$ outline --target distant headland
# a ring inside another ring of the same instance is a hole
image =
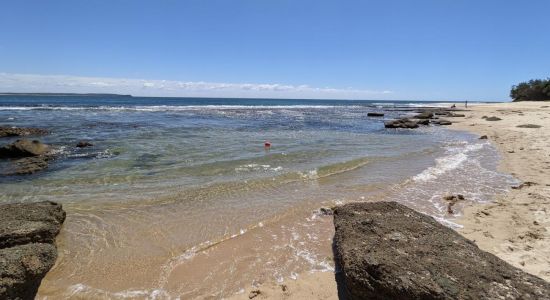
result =
[[[51,96],[60,97],[66,96],[93,97],[134,97],[131,95],[116,94],[102,93],[1,93],[0,91],[0,96]]]

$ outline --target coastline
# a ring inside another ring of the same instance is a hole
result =
[[[498,168],[502,172],[510,174],[520,181],[519,188],[511,189],[506,193],[495,197],[491,202],[469,205],[464,208],[463,215],[456,220],[464,228],[457,230],[461,235],[475,242],[480,249],[492,253],[514,266],[549,281],[550,277],[550,192],[550,134],[547,130],[550,126],[550,106],[545,102],[514,102],[477,105],[471,106],[464,113],[466,118],[453,118],[453,123],[448,129],[466,131],[481,136],[486,135],[488,139],[497,149],[501,156]],[[255,289],[248,289],[228,299],[301,299],[305,298],[326,299],[339,299],[335,275],[331,272],[300,273],[298,279],[280,284],[274,283],[267,283]],[[486,121],[483,116],[495,116],[503,119],[498,121]],[[515,126],[530,124],[542,126],[539,128],[519,128]],[[534,185],[521,184],[534,181]],[[261,291],[256,295],[255,290]]]

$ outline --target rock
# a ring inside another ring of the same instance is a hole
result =
[[[251,299],[255,298],[260,295],[261,295],[261,291],[257,289],[256,290],[252,290],[249,294],[248,298]]]
[[[444,200],[449,202],[448,203],[447,208],[447,212],[452,215],[453,213],[454,215],[453,207],[457,202],[465,200],[464,196],[460,194],[455,195],[448,195],[443,197]]]
[[[423,119],[419,120],[416,120],[416,123],[419,125],[429,125],[430,123],[431,122],[427,119]]]
[[[527,182],[524,182],[517,186],[513,186],[510,188],[515,189],[521,189],[525,187],[529,187],[531,186],[538,185],[537,183],[529,181],[525,181]]]
[[[55,246],[51,244],[37,243],[15,246],[10,248],[0,249],[0,299],[34,299],[42,279],[54,264],[57,257],[57,252]]]
[[[319,209],[319,213],[322,215],[333,215],[333,208],[327,207],[322,207]]]
[[[45,202],[8,204],[0,205],[0,248],[4,248],[29,243],[53,243],[65,219],[65,214],[61,205],[50,201]]]
[[[410,128],[408,129],[418,128],[419,126],[417,122],[410,120],[406,118],[404,118],[400,119],[386,122],[384,124],[385,128]]]
[[[549,299],[550,291],[550,283],[517,269],[492,254],[482,251],[472,242],[466,239],[451,229],[442,225],[429,216],[424,215],[395,202],[378,202],[376,203],[352,203],[336,208],[334,216],[335,229],[334,244],[335,257],[342,272],[342,282],[349,299]]]
[[[93,146],[94,145],[87,141],[79,141],[76,146],[77,148],[81,148]]]
[[[47,130],[39,128],[22,128],[12,127],[0,126],[0,137],[10,137],[19,136],[40,135],[45,135],[49,133]]]
[[[416,115],[414,118],[419,119],[430,119],[434,117],[434,113],[430,111],[425,111],[421,113]]]
[[[521,124],[523,125],[518,125],[515,127],[522,128],[539,128],[543,127],[541,125],[531,124]]]
[[[377,117],[383,117],[384,115],[384,113],[370,112],[366,114],[368,115],[366,116]]]
[[[487,135],[483,135],[478,138],[480,139],[488,139]]]
[[[45,202],[5,204],[0,206],[0,299],[33,299],[42,279],[54,264],[57,256],[57,252],[54,241],[65,219],[65,213],[59,204],[47,201]]]
[[[40,141],[36,140],[31,141],[26,139],[22,139],[10,144],[6,145],[0,148],[0,158],[12,158],[29,157],[43,155],[47,154],[49,150],[49,146],[41,143]]]
[[[447,120],[439,119],[441,120],[432,121],[433,124],[442,125],[452,125],[452,122],[451,122]]]
[[[465,115],[463,114],[458,114],[450,112],[447,114],[447,117],[465,117]]]
[[[485,120],[490,121],[498,121],[502,120],[501,118],[493,116],[489,117],[485,117]]]

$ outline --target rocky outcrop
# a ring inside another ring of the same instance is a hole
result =
[[[450,125],[453,123],[447,120],[441,119],[438,120],[433,120],[431,123],[438,125]]]
[[[416,115],[414,118],[419,119],[430,119],[434,117],[434,113],[430,111],[425,111],[421,113]]]
[[[49,133],[47,130],[39,128],[22,128],[12,127],[0,126],[0,137],[11,137],[22,136],[41,135],[45,135]]]
[[[406,128],[411,129],[420,127],[419,126],[419,124],[415,121],[405,118],[404,118],[396,120],[388,121],[384,123],[385,128]]]
[[[36,140],[31,141],[26,139],[22,139],[16,141],[13,143],[0,147],[0,159],[11,159],[11,164],[6,165],[3,169],[0,170],[0,175],[22,175],[35,173],[48,167],[48,161],[52,158],[51,153],[51,147]]]
[[[49,146],[44,144],[37,140],[32,140],[22,139],[10,144],[6,145],[0,148],[0,158],[14,158],[29,157],[43,155],[47,154],[50,150]]]
[[[65,213],[59,204],[52,202],[40,202],[36,203],[21,203],[0,205],[0,299],[33,299],[42,279],[54,264],[57,257],[57,252],[54,241],[65,219]]]
[[[472,242],[466,239],[451,229],[442,225],[429,216],[424,215],[395,202],[379,202],[375,203],[354,203],[335,208],[334,214],[335,232],[334,242],[335,256],[342,273],[344,287],[350,299],[550,299],[550,283],[517,269],[492,254],[482,251]]]

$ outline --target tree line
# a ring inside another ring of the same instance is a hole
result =
[[[537,101],[550,100],[550,78],[545,79],[533,79],[526,82],[522,82],[518,84],[513,86],[510,93],[510,97],[515,101]]]

